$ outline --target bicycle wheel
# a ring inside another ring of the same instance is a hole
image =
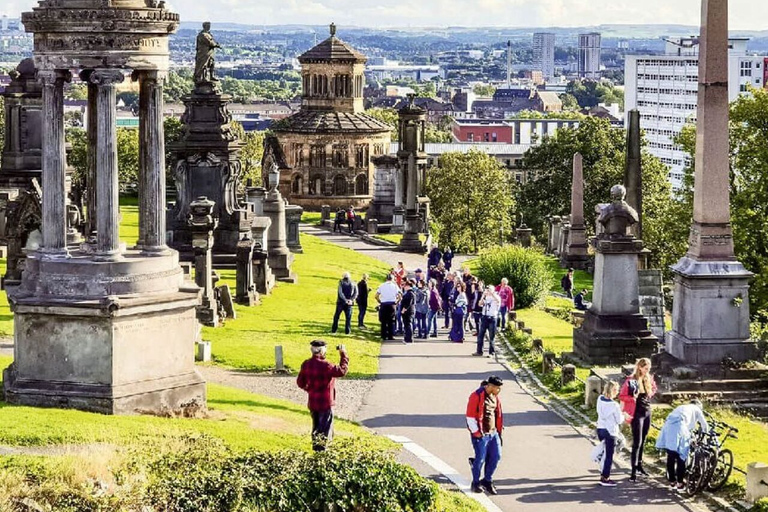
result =
[[[734,459],[732,452],[728,449],[724,449],[719,452],[714,470],[707,484],[707,490],[713,492],[717,491],[723,487],[727,481],[733,469]]]
[[[706,460],[705,461],[707,455],[697,448],[691,457],[691,462],[687,472],[686,491],[689,496],[693,496],[702,490],[707,475]]]

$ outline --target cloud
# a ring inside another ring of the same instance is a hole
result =
[[[700,19],[700,0],[478,0],[471,2],[465,0],[391,0],[387,3],[353,0],[280,0],[275,2],[262,0],[173,0],[169,2],[185,21],[198,21],[206,19],[216,22],[237,22],[258,25],[293,24],[324,24],[334,21],[340,25],[384,27],[497,26],[505,27],[590,26],[605,24],[698,24]],[[768,22],[768,1],[730,0],[730,23],[732,29],[765,29]],[[15,17],[23,10],[28,10],[37,4],[35,0],[2,0],[1,12]]]

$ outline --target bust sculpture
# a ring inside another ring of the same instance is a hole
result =
[[[199,32],[196,41],[196,58],[194,76],[195,87],[206,86],[214,87],[218,80],[215,76],[215,61],[214,57],[215,49],[221,47],[214,39],[210,31],[211,26],[210,22],[203,22],[203,30]]]
[[[639,221],[638,212],[625,201],[626,195],[626,188],[621,185],[617,185],[611,188],[611,203],[602,210],[600,215],[598,221],[604,228],[604,233],[600,236],[610,238],[629,237],[633,237],[629,232],[630,227]]]

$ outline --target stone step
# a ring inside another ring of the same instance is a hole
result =
[[[659,395],[659,400],[665,402],[698,398],[705,402],[727,405],[735,405],[752,402],[759,402],[766,401],[768,404],[768,389],[761,389],[748,391],[743,390],[727,391],[701,391],[697,392],[683,391],[664,392]]]
[[[723,380],[710,379],[706,380],[668,380],[664,382],[664,388],[672,392],[709,392],[732,391],[768,390],[768,380],[744,379],[731,379]]]
[[[734,408],[738,411],[742,412],[747,413],[757,418],[768,419],[768,401],[763,402],[744,402],[736,404]]]

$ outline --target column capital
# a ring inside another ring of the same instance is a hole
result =
[[[72,74],[69,70],[53,69],[44,69],[36,71],[37,80],[43,83],[43,85],[53,85],[58,82],[61,83],[70,82],[72,78]]]
[[[153,81],[162,82],[166,80],[168,75],[167,71],[157,70],[151,70],[137,69],[132,72],[131,76],[131,80],[135,82],[136,81],[152,80]]]
[[[122,83],[125,78],[123,70],[111,68],[103,68],[99,69],[90,70],[90,75],[88,78],[89,82],[98,86],[107,86]]]

